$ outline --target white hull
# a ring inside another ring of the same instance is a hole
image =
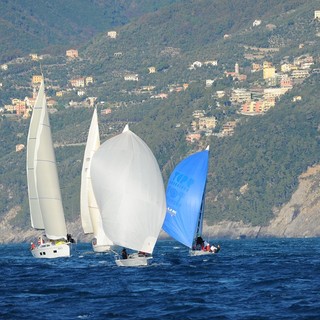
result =
[[[197,256],[210,255],[215,254],[217,253],[212,251],[196,250],[190,250],[189,253],[190,256]]]
[[[115,260],[117,266],[129,267],[146,266],[148,265],[150,259],[151,261],[152,257],[153,256],[144,257],[146,256],[138,256],[138,254],[130,254],[127,259],[121,259],[119,258]]]
[[[70,251],[71,253],[70,247],[70,243],[61,243],[56,244],[48,242],[40,245],[31,250],[33,257],[38,258],[48,258],[46,259],[65,257],[70,257]]]
[[[98,253],[110,251],[111,250],[111,246],[107,245],[96,245],[92,244],[93,251]]]

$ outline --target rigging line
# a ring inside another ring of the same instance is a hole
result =
[[[111,249],[109,250],[115,254],[115,255],[120,256],[119,253]]]

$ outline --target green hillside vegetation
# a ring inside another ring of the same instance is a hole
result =
[[[69,1],[59,0],[52,1],[46,0],[26,0],[22,1],[18,0],[4,0],[0,2],[0,10],[2,17],[0,21],[0,64],[9,61],[17,57],[24,56],[30,53],[61,53],[65,50],[73,46],[78,46],[89,40],[93,36],[98,33],[106,31],[117,26],[121,26],[142,15],[156,10],[175,1],[171,0],[160,0],[155,2],[146,0],[119,0],[115,1],[103,0],[67,0]]]
[[[252,52],[244,46],[280,48],[280,52],[266,53],[264,59],[271,59],[275,62],[279,62],[285,55],[291,58],[308,52],[315,53],[319,51],[319,41],[315,41],[315,36],[320,30],[320,23],[313,20],[314,11],[318,6],[318,1],[288,1],[280,2],[275,0],[269,1],[217,1],[201,0],[174,4],[157,12],[148,14],[125,26],[116,28],[118,34],[117,39],[110,39],[103,35],[97,36],[81,50],[82,57],[81,74],[94,74],[101,99],[112,101],[123,97],[122,92],[146,85],[154,85],[156,93],[168,88],[168,84],[179,84],[218,78],[226,70],[233,70],[235,62],[239,62],[242,69],[250,66],[252,62],[263,62],[258,60],[245,60],[245,54]],[[195,60],[203,61],[218,59],[218,66],[203,68],[191,71],[188,68]],[[139,83],[124,83],[123,76],[128,73],[139,74]],[[157,74],[149,74],[148,69],[151,65],[156,68]],[[257,27],[252,26],[254,19],[261,19],[262,23]],[[276,25],[275,29],[269,30],[266,25]],[[305,48],[298,50],[301,43],[305,44]],[[224,40],[224,34],[229,34],[230,38]]]
[[[320,130],[319,132],[320,116],[318,84],[320,77],[314,76],[309,79],[304,84],[285,96],[275,108],[262,117],[242,119],[241,124],[237,128],[233,137],[221,140],[213,140],[211,152],[213,159],[211,166],[211,176],[209,180],[209,187],[208,204],[211,215],[212,222],[226,219],[235,220],[242,220],[257,225],[266,224],[273,215],[273,209],[279,207],[288,201],[298,185],[298,176],[311,166],[320,162],[319,146]],[[293,95],[302,93],[302,101],[292,102]]]
[[[261,73],[250,74],[251,62],[261,63],[266,59],[278,64],[286,55],[288,60],[305,53],[314,53],[315,61],[319,61],[319,43],[314,40],[319,28],[319,22],[313,21],[313,12],[317,7],[318,1],[255,1],[251,0],[199,1],[163,1],[153,6],[141,7],[133,0],[126,6],[122,1],[116,2],[119,14],[112,14],[121,20],[111,26],[118,32],[117,39],[108,39],[103,31],[80,49],[80,58],[73,61],[67,61],[63,54],[45,59],[42,63],[49,95],[55,95],[54,86],[67,86],[70,78],[89,75],[94,77],[94,84],[86,88],[86,96],[96,96],[99,108],[112,108],[112,114],[98,116],[102,142],[123,129],[126,123],[150,146],[159,162],[165,182],[176,164],[188,154],[203,149],[210,143],[210,167],[208,180],[206,217],[210,224],[226,219],[261,225],[266,224],[273,216],[274,210],[288,201],[297,186],[299,175],[309,167],[319,162],[319,131],[320,115],[318,85],[320,76],[315,74],[281,98],[274,109],[268,111],[264,116],[245,117],[237,113],[238,108],[228,102],[230,88],[248,87],[253,82],[258,86],[262,84]],[[66,107],[70,100],[81,101],[74,90],[58,100],[58,112],[50,114],[63,199],[68,221],[79,216],[80,177],[84,147],[93,109]],[[26,151],[15,153],[15,144],[26,143],[29,120],[12,121],[7,115],[0,119],[0,216],[16,205],[21,205],[22,209],[13,224],[23,226],[29,224],[25,162]],[[184,138],[190,131],[193,110],[206,110],[206,115],[216,117],[218,121],[217,133],[226,121],[239,119],[234,136],[222,138],[202,136],[201,144],[188,144]],[[7,102],[14,96],[21,98],[31,94],[30,81],[33,74],[39,74],[39,64],[28,61],[0,74],[7,79],[0,102]],[[278,47],[280,52],[268,53],[262,59],[245,60],[245,54],[252,50],[244,46]],[[223,75],[225,70],[233,70],[236,61],[248,75],[248,82],[235,82]],[[186,91],[170,93],[167,99],[150,99],[151,95],[169,91],[169,86],[180,86],[186,82],[190,85]],[[218,66],[188,70],[189,65],[197,60],[204,61],[218,59]],[[124,75],[130,73],[139,74],[139,82],[123,81]],[[221,99],[214,98],[217,90],[226,90],[227,96]],[[141,86],[155,86],[153,92],[140,93]],[[205,79],[215,79],[211,88],[205,88]],[[252,24],[255,19],[262,19],[262,25],[253,28]],[[147,69],[151,66],[156,67],[157,73],[150,75]],[[295,95],[300,95],[303,100],[296,102],[292,100]],[[271,31],[266,24],[273,24],[277,27]],[[305,48],[299,49],[299,43],[305,44]],[[96,1],[97,7],[105,1]],[[224,39],[224,34],[230,34],[230,38]],[[70,14],[70,20],[77,19]]]
[[[210,224],[224,219],[239,220],[254,224],[265,224],[273,215],[272,210],[289,200],[290,196],[297,186],[298,176],[310,166],[319,162],[319,129],[320,117],[317,88],[319,76],[313,76],[302,86],[296,90],[304,93],[300,102],[292,103],[293,91],[282,100],[277,107],[262,117],[242,118],[234,136],[222,139],[213,138],[209,141],[211,149],[210,171],[207,190],[207,215]],[[106,140],[105,129],[114,125],[120,132],[128,120],[132,130],[142,137],[151,147],[161,166],[166,181],[173,168],[186,154],[196,151],[183,143],[185,131],[183,124],[189,121],[189,115],[193,105],[190,96],[186,96],[183,105],[177,104],[168,109],[162,104],[154,105],[150,108],[144,106],[138,119],[136,110],[119,110],[118,116],[100,117],[100,127]],[[13,138],[7,145],[1,143],[1,154],[7,154],[1,157],[0,173],[6,192],[1,192],[2,213],[14,205],[23,204],[23,210],[17,218],[25,223],[28,218],[27,211],[25,164],[25,152],[17,153],[13,151],[15,143],[26,141],[27,121],[11,127],[12,122],[2,119],[0,128],[2,138],[9,132]],[[79,213],[80,176],[84,145],[58,147],[56,151],[64,203],[68,219],[74,219]],[[55,141],[63,140],[65,144],[80,143],[85,141],[92,111],[71,108],[51,117]],[[246,186],[245,191],[241,191],[242,186]],[[182,125],[176,129],[177,122]]]
[[[275,0],[265,1],[254,1],[250,0],[238,1],[231,0],[219,1],[203,0],[178,3],[155,13],[151,13],[121,28],[116,28],[119,32],[119,39],[111,42],[103,36],[97,38],[88,46],[86,54],[94,51],[98,54],[92,57],[96,63],[109,67],[104,62],[112,57],[113,52],[123,52],[124,56],[131,55],[129,61],[132,67],[151,63],[153,58],[159,63],[159,56],[166,47],[179,48],[181,56],[194,57],[197,52],[200,60],[206,58],[209,52],[213,55],[219,54],[224,42],[217,43],[225,34],[229,34],[234,43],[241,34],[251,37],[253,41],[252,45],[268,47],[269,36],[273,34],[265,28],[266,24],[282,25],[280,29],[287,33],[287,28],[296,29],[301,33],[301,22],[294,19],[307,19],[312,23],[314,10],[317,9],[318,1],[310,1],[306,2],[301,0],[279,2]],[[252,28],[252,24],[255,19],[261,19],[262,23],[260,28]],[[257,43],[259,32],[265,43]],[[304,29],[304,37],[308,31]],[[292,32],[287,35],[291,39]],[[224,54],[229,54],[224,49]],[[256,32],[257,38],[253,37]]]

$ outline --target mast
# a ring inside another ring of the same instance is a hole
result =
[[[204,214],[205,202],[205,198],[206,186],[205,188],[202,199],[200,211],[197,227],[195,234],[195,237],[203,235],[202,234],[203,222]]]
[[[202,235],[203,223],[204,216],[205,200],[206,189],[207,183],[207,179],[208,178],[206,178],[204,190],[202,198],[200,212],[197,227],[195,234],[195,236],[200,236]],[[208,145],[205,150],[207,150],[209,153],[209,145]],[[207,175],[205,176],[207,177]],[[209,156],[208,157],[209,159]]]

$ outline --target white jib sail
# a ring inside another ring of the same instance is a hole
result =
[[[100,144],[99,129],[98,124],[97,112],[95,108],[92,118],[90,126],[86,145],[84,154],[82,170],[81,177],[80,204],[80,210],[82,226],[85,233],[93,233],[93,228],[89,208],[89,203],[88,190],[91,183],[90,166],[92,157],[95,151],[99,148]]]
[[[90,167],[92,158],[93,155],[100,145],[99,129],[98,124],[97,110],[95,108],[92,118],[91,122],[86,146],[84,155],[81,179],[81,192],[80,197],[81,201],[80,205],[82,226],[85,233],[93,233],[99,244],[107,245],[111,245],[113,244],[111,240],[107,238],[103,230],[101,215],[92,190]]]
[[[106,234],[115,244],[137,250],[152,253],[164,220],[166,209],[165,191],[162,176],[157,161],[152,152],[143,140],[133,133],[126,126],[125,130],[120,134],[106,141],[101,146],[93,156],[91,168],[92,183],[95,196],[101,213],[104,230]]]

